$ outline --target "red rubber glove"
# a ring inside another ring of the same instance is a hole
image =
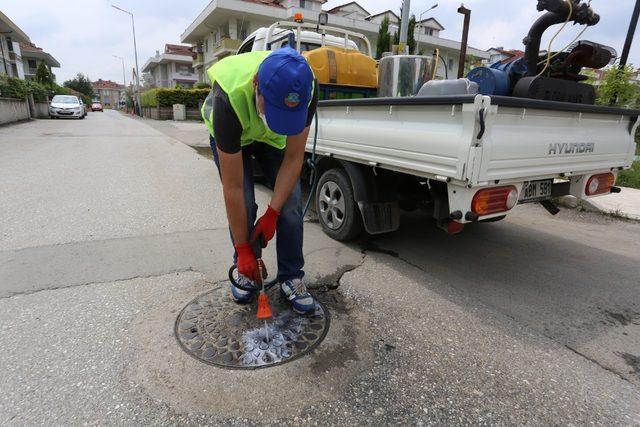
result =
[[[251,241],[255,242],[261,234],[263,238],[262,247],[266,248],[269,241],[274,237],[276,230],[276,226],[278,218],[280,213],[274,209],[269,205],[264,215],[258,219],[251,237]]]
[[[238,273],[254,281],[259,280],[259,271],[257,261],[250,243],[237,244],[235,247],[237,254],[237,259],[236,264]]]

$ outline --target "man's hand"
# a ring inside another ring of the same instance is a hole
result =
[[[251,242],[255,242],[261,235],[263,240],[259,243],[266,249],[268,242],[275,236],[277,220],[279,216],[279,212],[274,209],[269,205],[264,215],[258,219],[251,237]]]
[[[253,281],[259,280],[260,276],[258,265],[257,261],[250,243],[237,244],[235,247],[237,254],[237,259],[236,264],[238,273],[248,278]]]

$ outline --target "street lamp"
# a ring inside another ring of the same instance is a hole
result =
[[[125,71],[124,58],[117,55],[111,55],[115,58],[117,58],[121,60],[122,62],[123,82],[123,95],[126,90],[126,80]],[[120,95],[120,100],[118,101],[122,100],[122,95]]]
[[[438,7],[438,3],[436,3],[428,9],[419,14],[418,23],[417,25],[420,27],[420,30],[425,27],[422,24],[422,16],[428,12]],[[418,54],[419,52],[419,38],[417,38],[416,41],[416,52],[414,53]],[[422,31],[419,31],[419,36],[421,35],[420,32]]]
[[[139,113],[140,105],[140,92],[139,71],[138,60],[136,40],[135,26],[134,17],[133,13],[116,6],[112,4],[112,7],[120,11],[128,14],[131,16],[133,33],[134,49],[135,60],[136,74],[136,95],[137,113]]]
[[[112,55],[113,57],[121,60],[122,62],[123,81],[123,84],[126,89],[126,80],[125,69],[124,58],[117,55]]]

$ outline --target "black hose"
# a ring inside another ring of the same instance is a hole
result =
[[[311,155],[311,159],[307,159],[307,166],[311,169],[310,174],[310,189],[307,201],[303,210],[302,217],[304,218],[310,206],[312,200],[315,193],[316,182],[317,178],[316,167],[316,150],[318,130],[318,115],[316,110],[314,118],[315,124],[313,143]]]
[[[567,15],[551,12],[547,12],[537,20],[531,28],[523,43],[526,45],[525,54],[525,58],[527,65],[527,76],[535,76],[537,73],[540,50],[541,39],[543,34],[550,26],[564,22],[567,20]]]
[[[444,68],[445,72],[445,79],[448,80],[448,70],[447,65],[442,56],[439,56],[439,57],[443,63]]]
[[[302,217],[304,218],[309,208],[314,195],[317,177],[315,160],[316,162],[316,150],[318,130],[318,116],[317,109],[314,118],[315,122],[315,126],[313,144],[311,158],[306,161],[311,170],[311,186],[309,195],[303,211]],[[252,282],[247,286],[238,284],[234,277],[234,273],[237,269],[237,265],[232,265],[228,272],[228,277],[231,283],[236,287],[245,291],[250,292],[259,291],[262,287]],[[279,279],[275,278],[275,279],[265,284],[265,289],[269,289],[277,283]]]

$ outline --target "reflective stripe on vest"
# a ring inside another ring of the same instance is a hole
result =
[[[228,96],[231,106],[236,114],[243,129],[241,137],[241,145],[245,146],[255,141],[259,141],[280,149],[284,148],[286,144],[286,137],[273,132],[266,127],[257,112],[255,102],[254,78],[262,61],[272,52],[269,51],[257,51],[228,57],[212,65],[206,72],[213,87],[216,82]],[[215,137],[213,129],[213,96],[211,91],[202,107],[201,113],[210,134]]]

